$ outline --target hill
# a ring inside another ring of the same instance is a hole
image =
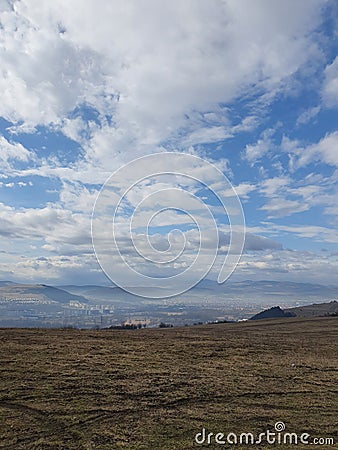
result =
[[[0,287],[5,286],[11,285],[12,284],[16,284],[10,281],[0,281]]]
[[[250,320],[261,320],[261,319],[296,317],[302,318],[319,317],[332,316],[338,314],[338,301],[332,301],[328,303],[323,303],[308,305],[297,307],[292,308],[282,309],[278,306],[270,308],[259,313],[250,318]]]
[[[76,295],[68,292],[62,289],[42,284],[33,285],[31,284],[23,284],[7,282],[0,282],[0,299],[6,300],[8,302],[18,302],[28,300],[33,303],[46,302],[54,302],[63,304],[68,303],[70,300],[82,303],[87,303],[88,301],[86,298],[80,295]]]
[[[298,442],[298,448],[314,448],[313,438],[323,439],[321,448],[334,449],[338,439],[336,427],[337,345],[338,320],[334,318],[305,319],[291,318],[190,327],[126,331],[86,330],[0,329],[0,441],[3,448],[20,450],[55,449],[79,450],[84,449],[116,450],[123,449],[185,450],[196,448],[195,437],[203,438],[203,429],[214,438],[217,433],[239,437],[241,433],[252,433],[255,437],[267,431],[274,432],[276,423],[290,433],[309,433],[309,445],[303,446]],[[258,445],[249,448],[267,448],[271,446],[264,442]],[[283,450],[295,449],[295,445],[284,444]],[[200,448],[220,448],[214,445],[205,445]],[[235,448],[244,449],[249,445],[239,445]]]
[[[320,303],[316,304],[308,305],[292,308],[284,309],[284,313],[291,313],[295,317],[301,317],[305,318],[314,317],[320,317],[338,314],[338,301],[332,301],[328,303]]]
[[[293,317],[293,314],[290,312],[286,312],[278,306],[277,307],[273,307],[269,309],[263,311],[257,314],[250,318],[250,320],[258,320],[276,318],[280,318]]]

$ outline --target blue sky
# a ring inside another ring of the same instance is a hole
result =
[[[139,2],[78,0],[45,2],[0,0],[0,87],[2,95],[0,106],[0,279],[61,284],[108,283],[93,253],[91,241],[91,212],[101,186],[112,173],[136,158],[162,152],[182,152],[202,157],[220,168],[234,186],[243,206],[247,228],[247,246],[232,279],[273,279],[337,284],[338,260],[338,56],[338,6],[336,1],[314,0],[281,1],[259,0],[196,0],[164,2],[149,0]],[[163,246],[161,233],[167,232],[174,223],[185,232],[192,254],[196,244],[193,230],[173,213],[155,227],[159,234],[157,245]],[[134,206],[154,189],[154,182],[136,192],[128,206]],[[226,220],[216,212],[216,218],[221,234],[226,232]],[[121,241],[129,248],[121,224]],[[209,275],[214,278],[219,268],[217,263]],[[176,180],[175,187],[183,185]]]

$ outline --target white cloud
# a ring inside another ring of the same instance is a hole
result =
[[[338,268],[338,260],[334,255],[330,255],[326,252],[316,252],[286,250],[268,251],[262,253],[244,254],[239,264],[235,275],[237,279],[251,279],[255,280],[270,279],[280,281],[290,281],[299,282],[300,278],[303,282],[333,285]]]
[[[278,198],[274,198],[263,205],[260,209],[268,212],[268,218],[274,218],[285,217],[290,215],[308,210],[309,206],[305,203],[301,201],[294,200],[290,200]]]
[[[298,141],[284,138],[281,146],[283,150],[293,157],[292,164],[293,169],[305,166],[313,162],[321,162],[338,167],[338,132],[336,131],[327,134],[315,144],[305,145]]]
[[[15,142],[11,143],[4,137],[0,135],[0,168],[3,170],[7,170],[11,167],[11,163],[15,161],[27,162],[35,158],[34,154],[22,146],[22,144]]]
[[[320,106],[316,106],[311,108],[310,108],[302,112],[299,116],[296,123],[296,126],[298,126],[309,123],[311,121],[317,116],[321,109],[321,107]]]
[[[76,182],[72,183],[68,182],[64,182],[61,190],[59,194],[60,203],[65,209],[85,214],[91,214],[94,206],[95,201],[99,192],[98,190],[90,190],[82,184]]]
[[[209,127],[201,128],[192,132],[183,140],[182,144],[188,147],[191,145],[206,143],[210,143],[214,142],[223,141],[228,138],[232,137],[232,134],[225,128],[221,126],[215,126],[213,127]]]
[[[305,163],[308,158],[312,158],[326,163],[334,166],[338,167],[338,131],[336,131],[323,137],[318,143],[308,147],[305,152]],[[300,163],[302,165],[302,157]]]
[[[103,284],[107,282],[106,279],[92,254],[87,254],[85,258],[74,255],[70,256],[64,256],[56,255],[45,257],[24,256],[18,259],[16,255],[6,254],[0,256],[0,279],[5,280],[9,279],[17,282],[46,283],[55,284],[60,282],[61,279],[63,284],[73,284],[75,279],[81,284]]]
[[[32,241],[38,243],[42,251],[55,252],[62,254],[80,254],[92,252],[92,248],[90,230],[90,214],[74,213],[57,205],[48,205],[43,208],[24,208],[16,209],[0,203],[0,234],[13,243],[12,251],[16,250],[23,252],[27,242],[31,243]]]
[[[199,144],[218,142],[257,128],[268,111],[263,109],[279,95],[295,93],[293,79],[301,75],[304,68],[322,61],[323,56],[315,41],[318,35],[313,32],[321,22],[321,9],[327,1],[307,0],[305,9],[304,2],[257,0],[254,6],[250,0],[196,0],[161,2],[155,0],[137,1],[56,0],[52,2],[21,0],[1,8],[0,49],[0,88],[2,93],[0,115],[10,122],[11,141],[0,136],[1,187],[25,187],[26,179],[19,182],[6,177],[43,176],[62,180],[58,202],[40,209],[26,208],[16,209],[3,205],[0,211],[1,233],[21,245],[22,255],[33,241],[49,262],[27,257],[19,268],[29,277],[50,272],[52,277],[76,273],[82,263],[84,269],[96,271],[86,260],[91,250],[90,233],[90,213],[98,191],[88,186],[102,184],[111,173],[129,160],[168,148],[202,154]],[[277,160],[275,167],[280,176],[261,181],[257,187],[248,178],[237,185],[237,194],[246,200],[256,189],[268,199],[262,208],[271,217],[278,217],[305,210],[316,204],[325,205],[325,214],[335,214],[335,192],[323,185],[316,189],[314,180],[298,184],[291,181]],[[79,144],[79,149],[71,164],[61,162],[54,156],[38,157],[15,140],[20,133],[37,132],[42,124],[44,131],[58,131]],[[280,149],[290,156],[292,170],[320,161],[337,167],[337,133],[331,133],[312,146],[285,137]],[[266,129],[257,141],[245,147],[245,158],[251,164],[279,149],[275,142],[275,129]],[[323,90],[324,105],[332,107],[336,101],[337,59],[326,69]],[[246,250],[278,249],[278,243],[256,236],[247,236]],[[202,168],[182,167],[182,171],[202,176],[213,188],[218,183]],[[302,125],[316,116],[319,106],[303,112],[297,123]],[[231,108],[231,102],[243,99],[249,110],[239,114]],[[132,205],[152,190],[149,186],[134,195]],[[171,212],[170,223],[182,223],[182,218]],[[188,243],[192,252],[195,248],[196,241],[190,232]],[[225,158],[219,165],[224,172],[231,173]],[[217,154],[228,155],[238,150],[235,146]],[[59,252],[70,256],[68,262],[54,255]],[[153,169],[164,170],[160,156]],[[335,235],[322,231],[325,239],[333,239]],[[259,260],[258,265],[269,267],[267,260]],[[188,187],[194,192],[194,180]]]
[[[223,197],[232,197],[234,196],[234,192],[239,196],[242,201],[248,199],[249,197],[248,193],[249,194],[254,191],[257,190],[258,186],[254,184],[248,183],[240,183],[239,185],[233,186],[233,189],[228,189],[224,191],[221,192]]]
[[[285,217],[309,209],[309,207],[304,200],[297,200],[289,198],[292,193],[291,186],[292,181],[290,177],[274,177],[262,181],[259,186],[259,192],[264,195],[267,199],[266,203],[259,209],[268,212],[268,218],[274,218]]]
[[[337,173],[327,177],[320,174],[309,173],[304,179],[298,180],[289,176],[276,177],[267,179],[258,184],[257,191],[266,198],[266,201],[260,209],[268,212],[268,218],[273,218],[282,217],[308,210],[314,207],[318,207],[322,208],[323,214],[335,216],[338,195],[337,178]]]
[[[34,184],[31,182],[20,182],[22,181],[15,183],[16,182],[11,182],[5,183],[0,181],[0,187],[11,188],[13,188],[17,186],[20,187],[24,187],[31,186]]]
[[[324,104],[328,107],[337,108],[338,106],[338,56],[332,63],[326,67],[325,72],[325,78],[323,86],[323,94],[322,92]]]
[[[323,226],[313,225],[284,225],[276,224],[269,222],[264,222],[265,228],[265,232],[274,232],[280,235],[282,231],[282,233],[290,233],[298,238],[311,239],[317,242],[328,243],[338,243],[338,232],[336,228],[331,228]]]
[[[262,192],[265,196],[269,197],[269,198],[278,196],[278,195],[281,191],[285,191],[291,183],[291,179],[288,177],[273,177],[275,178],[270,178],[265,180],[260,183],[260,192]]]
[[[263,0],[256,3],[254,8],[246,2],[212,0],[208,2],[201,1],[173,2],[165,4],[150,0],[145,5],[137,1],[106,3],[58,0],[41,4],[33,0],[24,0],[15,3],[13,10],[2,11],[2,70],[0,76],[0,86],[3,93],[0,114],[12,122],[23,121],[27,125],[62,123],[66,134],[78,140],[83,123],[64,122],[67,114],[85,102],[98,111],[101,127],[92,130],[91,144],[86,148],[87,160],[93,162],[97,155],[101,162],[127,150],[134,155],[139,145],[155,146],[169,138],[177,136],[177,129],[191,127],[191,120],[186,117],[196,111],[206,112],[204,119],[216,127],[211,131],[201,132],[191,129],[191,142],[221,139],[229,134],[219,124],[215,126],[213,112],[220,118],[218,104],[229,102],[256,85],[260,93],[277,91],[287,86],[287,79],[301,69],[308,59],[315,59],[321,55],[309,33],[320,23],[320,9],[324,1],[308,0],[306,9],[299,3],[289,0],[278,4]],[[106,114],[113,117],[111,126],[104,126]],[[252,126],[252,117],[245,125],[245,119],[240,128]],[[227,110],[222,113],[227,118]]]
[[[245,148],[245,157],[249,162],[254,163],[260,159],[275,148],[272,138],[276,130],[272,129],[266,129],[262,134],[260,139],[254,144],[247,144]]]

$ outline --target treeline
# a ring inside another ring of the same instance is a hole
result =
[[[124,323],[126,324],[116,325],[109,326],[108,329],[112,329],[117,330],[115,329],[122,330],[134,330],[144,328],[148,327],[147,326],[146,324],[142,324],[140,323],[136,324]],[[162,322],[157,326],[160,328],[172,328],[174,324],[170,324]]]
[[[109,329],[122,329],[133,330],[137,329],[146,328],[146,326],[148,325],[139,323],[137,324],[130,324],[126,323],[128,324],[114,325],[111,326],[107,328]]]
[[[136,324],[124,323],[126,324],[116,325],[112,325],[105,329],[122,330],[133,330],[145,328],[147,327],[147,324],[142,324],[140,323]],[[223,320],[219,320],[217,321],[199,322],[194,323],[190,325],[186,324],[185,323],[186,328],[188,326],[194,326],[206,324],[217,324],[228,323],[232,321]],[[174,325],[170,323],[160,322],[160,323],[157,328],[172,328],[175,326]]]

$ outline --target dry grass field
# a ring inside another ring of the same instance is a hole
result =
[[[337,448],[337,340],[338,318],[287,319],[166,329],[84,331],[80,330],[0,329],[0,449],[138,449],[245,448]],[[319,437],[334,437],[335,445],[269,445],[265,443],[252,445],[210,444],[197,445],[194,441],[196,434],[204,427],[208,432],[259,433],[274,429],[276,421],[284,421],[287,431]]]

